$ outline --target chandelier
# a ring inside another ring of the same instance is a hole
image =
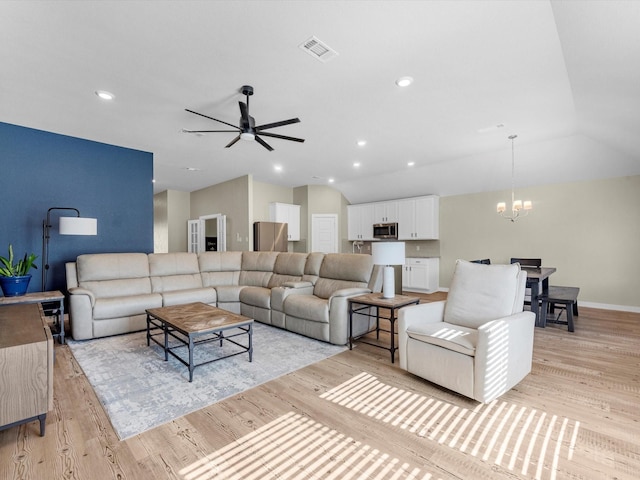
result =
[[[528,200],[524,201],[524,203],[520,200],[515,200],[514,185],[515,160],[514,151],[514,140],[518,135],[512,135],[508,137],[511,141],[512,145],[512,154],[511,199],[511,213],[507,215],[506,202],[499,202],[497,205],[497,213],[501,215],[504,218],[512,222],[516,222],[520,218],[526,216],[532,208],[532,202]]]

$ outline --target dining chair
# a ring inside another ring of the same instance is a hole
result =
[[[516,258],[512,257],[510,261],[511,264],[518,263],[523,267],[541,267],[542,262],[540,258]],[[531,305],[531,289],[527,288],[525,292],[525,298],[524,305]],[[542,282],[539,282],[539,286],[538,291],[542,293],[543,289]]]
[[[475,263],[480,264],[490,265],[491,263],[490,259],[486,258],[488,259],[482,259],[472,260],[471,263]]]

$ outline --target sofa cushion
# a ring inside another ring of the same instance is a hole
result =
[[[218,302],[239,302],[239,296],[241,291],[245,288],[244,286],[232,285],[224,286],[226,285],[215,286],[215,288]]]
[[[444,322],[471,328],[476,328],[490,320],[504,317],[512,314],[514,309],[514,302],[520,291],[518,278],[520,273],[520,264],[500,265],[483,265],[461,260],[457,260],[453,277],[448,295],[444,313]]]
[[[458,325],[449,324],[445,322],[437,322],[435,323],[425,323],[413,325],[405,331],[409,338],[435,345],[464,354],[464,355],[475,356],[475,350],[477,343],[478,336],[477,329],[468,328]]]
[[[80,287],[91,291],[96,298],[108,298],[135,295],[143,295],[152,293],[151,288],[151,284],[148,276],[143,278],[128,278],[97,281],[86,281],[80,283]]]
[[[353,254],[325,254],[320,268],[319,277],[365,283],[365,287],[369,281],[371,276],[373,265],[371,255]]]
[[[242,252],[238,251],[230,251],[228,252],[203,252],[198,255],[199,268],[201,273],[208,272],[238,272],[241,270],[242,260]]]
[[[149,254],[148,258],[149,262],[149,276],[167,276],[187,274],[200,274],[197,254],[193,253],[178,252],[176,253],[169,253]]]
[[[89,281],[97,281],[130,278],[140,278],[149,277],[149,266],[147,254],[141,253],[115,253],[111,254],[86,254],[78,256],[76,263],[78,284]]]
[[[263,308],[270,309],[271,289],[263,287],[248,286],[241,290],[239,296],[240,301],[244,304]]]
[[[328,323],[329,321],[329,304],[327,300],[318,297],[314,295],[289,295],[284,302],[284,310],[287,316],[291,316],[317,322]]]
[[[168,291],[162,292],[163,306],[167,306],[198,302],[209,304],[215,304],[217,300],[216,290],[211,287],[207,287],[203,288],[195,288],[180,290]]]
[[[146,309],[162,307],[162,296],[159,294],[147,294],[145,295],[137,295],[121,296],[110,298],[98,298],[93,309],[93,318],[96,320],[107,319],[137,315],[144,314]]]
[[[274,288],[282,285],[287,282],[293,282],[300,281],[304,273],[304,269],[306,264],[307,254],[303,253],[293,253],[285,252],[279,254],[275,262],[273,273],[269,279],[267,287],[270,288]]]
[[[239,285],[252,286],[267,287],[270,279],[273,274],[275,263],[280,252],[243,252],[242,261],[242,266],[239,278]]]
[[[308,254],[304,269],[304,272],[302,280],[310,282],[315,285],[320,273],[320,268],[325,255],[326,254],[322,253],[315,252]]]
[[[150,280],[151,280],[152,291],[155,293],[159,293],[182,290],[203,288],[203,286],[200,274],[171,275],[165,276],[152,276]]]

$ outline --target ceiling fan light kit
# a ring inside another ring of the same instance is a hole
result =
[[[240,139],[248,141],[254,140],[268,150],[273,151],[272,147],[259,136],[264,136],[303,143],[304,139],[266,132],[265,130],[300,122],[299,118],[294,118],[282,121],[255,126],[255,118],[249,115],[249,97],[253,95],[254,91],[253,87],[248,85],[243,85],[240,91],[246,98],[246,102],[238,101],[241,115],[239,126],[235,125],[189,109],[185,109],[186,111],[223,124],[233,128],[233,130],[192,130],[182,129],[187,133],[207,133],[230,132],[237,133],[237,136],[224,147],[229,148],[236,143]]]

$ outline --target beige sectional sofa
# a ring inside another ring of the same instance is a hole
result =
[[[72,338],[82,340],[146,329],[146,309],[194,302],[202,302],[253,318],[258,321],[334,344],[346,344],[348,340],[348,297],[381,290],[381,271],[373,265],[370,255],[244,251],[240,252],[169,253],[162,254],[118,253],[80,255],[75,262],[67,263],[66,268]],[[354,335],[362,333],[371,327],[371,319],[358,315],[354,320]]]

